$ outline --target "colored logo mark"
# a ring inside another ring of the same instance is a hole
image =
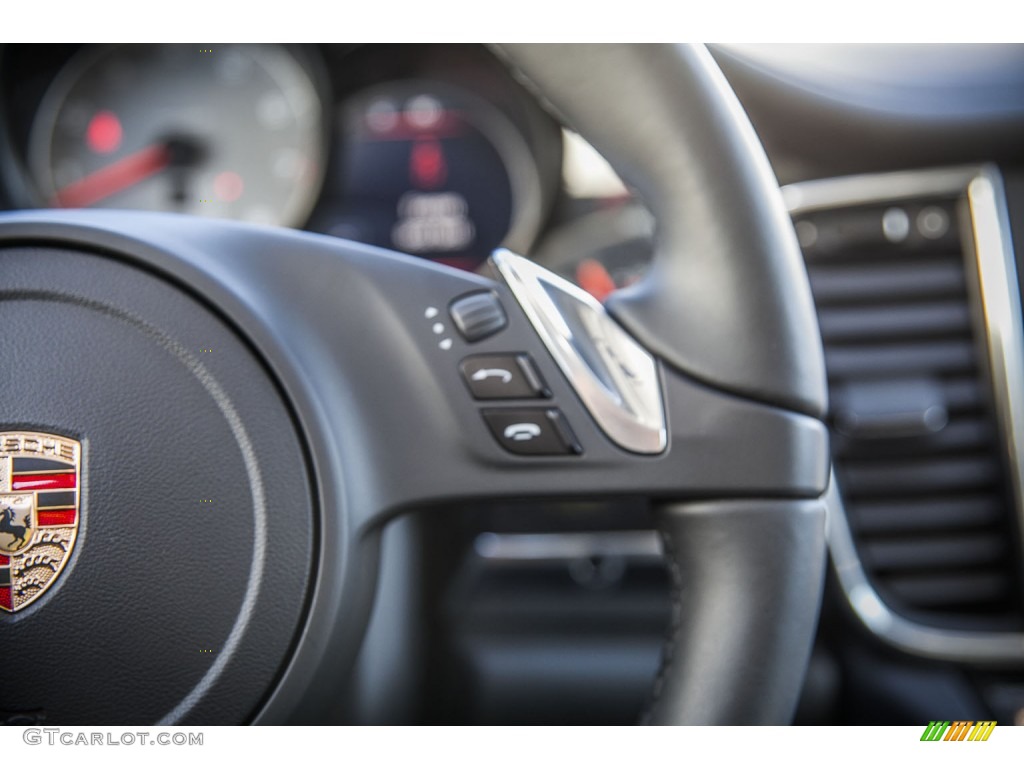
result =
[[[0,432],[0,612],[14,613],[28,606],[54,586],[68,561],[76,544],[79,522],[81,447],[79,441],[46,432]]]
[[[921,737],[920,741],[987,741],[998,722],[994,721],[953,721],[930,721]]]

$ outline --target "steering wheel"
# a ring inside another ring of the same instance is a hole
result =
[[[10,659],[0,691],[0,715],[10,722],[165,724],[326,722],[347,682],[373,605],[382,527],[407,510],[431,508],[430,523],[444,527],[446,507],[460,501],[643,496],[652,500],[674,583],[671,626],[646,722],[691,724],[787,723],[792,717],[817,623],[825,558],[823,502],[829,471],[823,355],[806,275],[771,169],[746,117],[708,53],[697,46],[507,46],[495,50],[562,120],[595,145],[647,203],[658,221],[658,255],[646,280],[599,303],[524,258],[498,252],[486,278],[355,243],[310,234],[165,214],[100,211],[34,211],[0,216],[0,361],[0,501],[20,513],[26,541],[0,530],[0,629]]]

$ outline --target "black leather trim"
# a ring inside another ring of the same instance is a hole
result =
[[[703,47],[648,45],[503,45],[496,48],[569,125],[586,137],[637,191],[657,218],[659,252],[654,267],[645,280],[608,298],[608,310],[648,348],[699,381],[758,400],[819,417],[825,412],[827,396],[823,357],[809,285],[793,230],[768,161],[746,116],[714,61]]]
[[[820,604],[825,562],[825,508],[822,501],[747,500],[668,505],[656,511],[673,582],[672,621],[650,706],[642,721],[648,724],[725,724],[744,725],[789,724],[794,713],[810,653]]]

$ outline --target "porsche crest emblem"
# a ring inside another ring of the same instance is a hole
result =
[[[79,519],[81,444],[77,441],[51,433],[20,432],[0,432],[0,611],[15,612],[26,607],[52,587],[69,559],[77,538]]]

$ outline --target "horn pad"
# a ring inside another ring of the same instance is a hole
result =
[[[15,614],[0,613],[3,668],[0,686],[0,719],[44,718],[47,724],[237,723],[247,721],[270,691],[299,632],[314,567],[315,509],[305,452],[292,415],[271,374],[249,346],[218,314],[174,283],[110,256],[44,247],[0,249],[0,269],[4,276],[0,307],[0,432],[22,430],[64,435],[82,443],[80,523],[73,555],[48,592]]]

